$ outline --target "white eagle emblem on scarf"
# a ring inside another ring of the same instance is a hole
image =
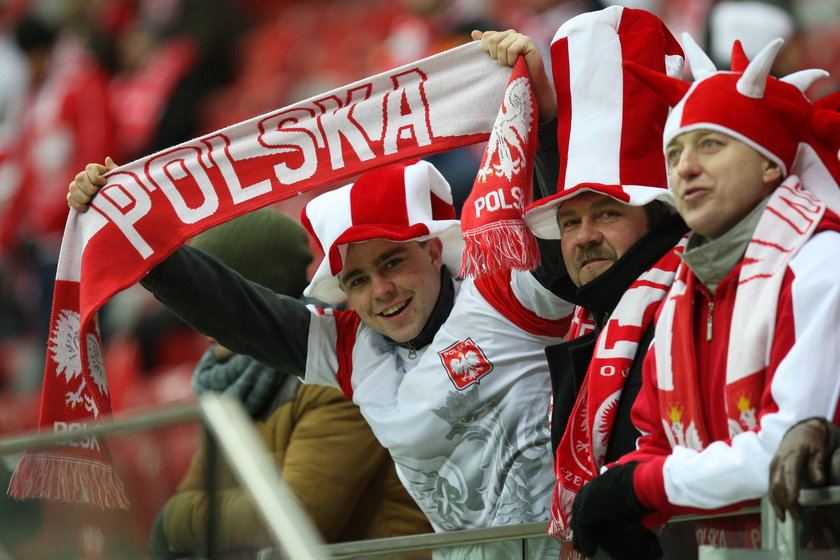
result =
[[[495,123],[487,146],[483,163],[477,175],[478,180],[485,181],[489,175],[504,176],[508,181],[526,167],[526,143],[530,127],[529,117],[533,109],[531,101],[529,82],[524,78],[519,78],[512,81],[506,89],[502,107]]]

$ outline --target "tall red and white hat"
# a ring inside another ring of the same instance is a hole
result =
[[[669,106],[663,99],[650,90],[622,65],[627,61],[670,75],[681,75],[683,60],[680,45],[660,19],[649,12],[617,6],[611,6],[599,11],[584,13],[569,20],[559,28],[551,47],[552,72],[558,103],[558,145],[560,165],[557,193],[535,202],[525,209],[524,220],[536,237],[559,240],[560,230],[556,221],[557,207],[564,201],[585,191],[600,193],[634,206],[642,206],[654,200],[660,200],[673,206],[673,198],[667,187],[666,165],[661,149],[661,136]]]
[[[309,202],[302,211],[301,222],[317,241],[325,256],[303,294],[328,303],[338,303],[346,298],[336,278],[343,268],[348,244],[376,239],[383,239],[400,242],[413,240],[420,241],[436,237],[441,239],[443,246],[442,261],[454,275],[460,268],[463,245],[460,224],[456,216],[449,184],[434,166],[423,160],[409,160],[375,169],[360,175],[354,183],[320,195]]]
[[[630,62],[626,66],[673,106],[664,128],[663,141],[666,147],[677,135],[694,130],[714,130],[731,136],[747,144],[781,167],[783,175],[797,174],[805,188],[812,191],[835,212],[840,211],[840,161],[837,156],[840,149],[840,91],[813,103],[803,94],[815,81],[828,76],[826,71],[815,69],[803,70],[778,79],[768,73],[783,42],[781,38],[772,41],[759,52],[751,62],[747,58],[739,41],[734,42],[730,71],[720,71],[688,34],[683,34],[683,42],[695,81],[691,83],[666,76]]]

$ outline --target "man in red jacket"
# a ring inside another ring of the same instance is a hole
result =
[[[840,378],[834,372],[840,353],[836,327],[840,319],[840,290],[831,263],[840,257],[840,233],[837,149],[840,115],[809,102],[801,93],[820,75],[819,70],[778,80],[767,75],[781,41],[776,41],[749,62],[737,43],[733,51],[733,72],[719,72],[695,44],[684,45],[696,81],[693,85],[642,69],[633,70],[674,105],[665,127],[664,142],[670,184],[679,212],[693,231],[672,287],[659,312],[652,348],[645,357],[643,386],[632,411],[634,423],[644,434],[635,450],[585,486],[575,500],[572,515],[573,545],[585,555],[593,555],[599,547],[618,558],[646,558],[632,547],[615,547],[617,531],[643,542],[649,529],[680,513],[717,513],[735,510],[767,493],[769,463],[787,429],[807,416],[834,417],[840,393]],[[760,547],[758,519],[744,533],[716,532],[716,545]]]

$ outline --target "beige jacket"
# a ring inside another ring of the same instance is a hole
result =
[[[289,486],[327,542],[353,541],[429,532],[433,529],[398,479],[393,462],[387,452],[377,441],[355,404],[345,399],[339,390],[317,385],[303,385],[295,376],[288,376],[278,393],[276,407],[267,419],[256,423],[257,428]],[[204,484],[204,447],[194,457],[191,466],[176,493],[164,507],[163,524],[166,537],[173,549],[183,552],[194,552],[204,544],[208,502]],[[220,521],[219,544],[225,550],[271,545],[254,508],[245,492],[238,487],[231,473],[223,467],[220,477]]]

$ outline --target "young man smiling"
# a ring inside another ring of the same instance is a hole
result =
[[[399,243],[381,239],[374,239],[364,243],[350,244],[347,249],[347,264],[339,275],[341,287],[355,311],[364,323],[396,342],[405,343],[416,337],[431,315],[440,289],[439,273],[441,264],[442,242],[434,238],[423,242],[413,243]]]
[[[619,558],[655,558],[650,528],[678,513],[719,513],[733,510],[767,493],[770,461],[786,430],[807,416],[836,417],[840,379],[835,373],[839,358],[840,288],[834,272],[840,253],[840,231],[837,153],[840,141],[840,114],[809,102],[802,92],[821,74],[815,70],[780,79],[767,76],[781,41],[771,43],[750,63],[737,43],[733,50],[732,72],[719,72],[687,35],[685,48],[697,81],[693,85],[633,66],[633,70],[673,105],[664,130],[665,153],[677,208],[692,231],[672,288],[662,305],[655,328],[654,343],[645,360],[643,385],[633,410],[634,423],[644,433],[638,448],[582,488],[573,505],[572,525],[575,548],[590,556],[600,547]],[[751,548],[760,547],[760,525],[755,515],[703,523],[714,530],[697,534],[715,537],[699,543]],[[629,536],[620,544],[610,537],[618,530]]]
[[[389,165],[362,175],[354,183],[318,196],[305,207],[302,221],[324,250],[325,256],[304,294],[332,304],[346,299],[352,310],[325,310],[270,292],[241,278],[216,260],[185,245],[151,271],[141,283],[190,324],[228,348],[253,357],[276,370],[304,377],[306,382],[335,386],[356,402],[380,442],[389,450],[404,484],[438,532],[547,520],[553,482],[549,430],[545,417],[551,389],[543,349],[564,339],[570,327],[572,306],[547,290],[529,272],[504,272],[462,281],[453,278],[459,269],[463,243],[448,184],[435,168],[423,160]],[[84,210],[101,182],[105,167],[91,164],[70,187],[74,207]],[[509,557],[504,549],[496,557]]]

